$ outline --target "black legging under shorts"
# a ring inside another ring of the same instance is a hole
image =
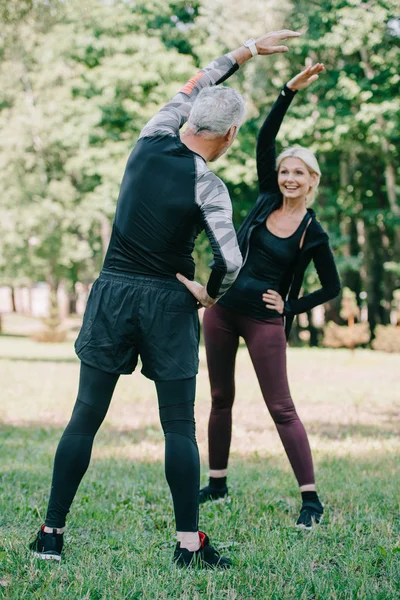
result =
[[[51,492],[45,524],[50,527],[64,527],[66,517],[81,481],[89,465],[94,438],[106,415],[119,375],[104,372],[81,363],[81,369],[78,395],[71,419],[62,436],[56,451]],[[199,457],[195,434],[194,406],[196,383],[196,377],[187,379],[155,382],[158,396],[160,418],[165,436],[165,472],[173,499],[177,531],[194,532],[198,531],[198,497],[200,472]]]

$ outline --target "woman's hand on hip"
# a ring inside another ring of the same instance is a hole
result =
[[[280,294],[273,290],[266,290],[268,291],[262,295],[263,300],[266,304],[266,308],[273,310],[276,310],[279,314],[283,314],[284,308],[284,302]]]
[[[212,298],[208,295],[206,287],[195,281],[191,281],[181,274],[177,272],[176,276],[179,281],[184,284],[196,299],[198,302],[198,308],[204,307],[208,308],[215,304],[216,300]]]

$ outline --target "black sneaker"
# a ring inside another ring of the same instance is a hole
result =
[[[52,533],[48,533],[44,532],[45,525],[42,526],[37,535],[35,540],[29,544],[29,548],[37,558],[60,561],[63,544],[63,534],[58,534],[55,528]]]
[[[192,552],[185,548],[180,548],[180,542],[177,543],[174,553],[174,562],[181,567],[187,567],[198,566],[201,568],[214,568],[227,569],[232,566],[232,562],[229,558],[221,557],[219,552],[211,545],[210,545],[208,536],[204,533],[199,531],[200,542],[201,544],[199,550]]]
[[[311,530],[313,526],[318,524],[321,522],[324,510],[322,504],[315,502],[307,501],[303,503],[301,509],[300,514],[296,523],[296,526],[302,529]]]
[[[199,490],[199,504],[202,504],[208,501],[214,501],[226,497],[228,494],[228,490],[227,486],[220,488],[215,488],[209,485]]]

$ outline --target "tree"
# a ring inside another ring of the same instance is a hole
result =
[[[262,32],[263,13],[277,15],[277,21],[269,25],[306,31],[301,38],[290,43],[290,52],[267,60],[257,59],[244,69],[238,81],[240,90],[249,102],[248,119],[239,136],[237,145],[217,168],[227,182],[234,200],[237,225],[243,219],[256,196],[254,153],[257,132],[280,86],[309,59],[326,63],[326,72],[317,83],[296,98],[282,126],[278,146],[305,145],[317,153],[323,175],[316,207],[317,215],[329,232],[343,281],[359,294],[363,291],[368,292],[368,311],[371,330],[378,323],[388,323],[392,292],[399,284],[399,223],[398,182],[400,161],[399,151],[400,79],[398,72],[400,53],[400,21],[397,16],[397,1],[378,0],[372,3],[358,0],[324,0],[320,2],[295,1],[284,3],[266,3],[255,3],[255,18],[247,16],[239,4],[230,5],[231,10],[221,10],[225,3],[204,3],[210,12],[215,5],[216,26],[210,31],[226,50],[232,37],[238,42],[251,32],[256,35]],[[305,281],[305,292],[319,284],[311,270]],[[236,28],[238,14],[241,22]]]
[[[7,8],[7,30],[10,34],[4,38],[1,70],[0,123],[1,136],[0,157],[0,185],[7,193],[4,207],[5,225],[1,244],[0,265],[3,281],[18,278],[31,280],[46,279],[54,292],[63,278],[68,279],[72,291],[77,280],[92,280],[99,268],[104,254],[124,166],[127,156],[144,124],[193,71],[192,57],[178,57],[179,35],[168,37],[167,16],[172,28],[182,21],[190,3],[177,2],[173,4],[179,14],[178,21],[172,22],[164,3],[141,2],[87,3],[72,1],[63,6],[44,27],[32,4],[15,13]],[[161,40],[158,29],[151,30],[163,22]],[[150,35],[152,54],[147,53]]]
[[[323,176],[315,209],[320,220],[329,232],[343,282],[355,292],[359,303],[360,293],[367,292],[370,327],[388,322],[393,290],[400,286],[398,181],[400,166],[400,78],[398,71],[400,48],[400,27],[396,0],[326,0],[306,2],[299,0],[254,0],[251,11],[238,0],[158,0],[68,1],[0,1],[2,23],[0,81],[0,188],[5,201],[0,209],[0,277],[5,281],[45,278],[54,284],[67,277],[72,291],[77,280],[91,281],[98,271],[106,247],[124,165],[142,126],[176,91],[195,68],[270,28],[303,29],[303,37],[290,43],[290,53],[251,61],[228,82],[243,94],[247,102],[247,118],[232,149],[214,167],[227,184],[233,200],[235,224],[239,226],[257,197],[255,150],[257,133],[280,87],[311,58],[325,63],[327,70],[319,81],[295,99],[283,124],[277,149],[299,143],[317,152]],[[200,276],[207,277],[210,251],[203,235],[196,246]],[[303,283],[306,293],[319,284],[311,269]],[[340,321],[338,302],[330,307],[330,315]]]

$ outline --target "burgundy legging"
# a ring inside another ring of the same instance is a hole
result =
[[[314,476],[311,452],[306,432],[298,416],[291,397],[287,379],[286,364],[286,340],[282,320],[279,318],[262,321],[237,314],[217,304],[204,312],[203,327],[212,398],[212,405],[209,423],[209,453],[210,469],[215,470],[226,469],[228,464],[232,425],[232,409],[235,393],[234,373],[235,369],[235,362],[240,336],[244,338],[258,379],[265,402],[273,419],[298,482],[300,486],[314,483]]]

